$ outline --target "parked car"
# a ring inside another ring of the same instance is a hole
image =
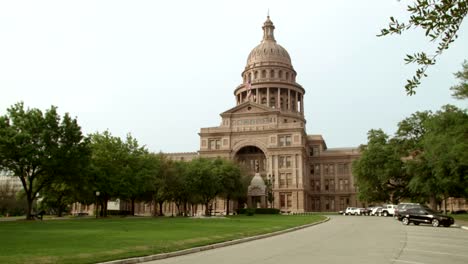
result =
[[[344,213],[344,215],[356,215],[360,214],[360,212],[359,208],[353,207],[347,207]]]
[[[415,226],[421,224],[419,223],[430,224],[435,227],[442,225],[445,227],[449,227],[450,225],[454,224],[454,220],[452,217],[437,213],[431,209],[427,208],[412,208],[407,210],[406,210],[404,215],[403,215],[401,220],[404,225],[408,225],[412,222]]]
[[[363,215],[369,215],[372,210],[372,208],[359,208],[360,210],[360,214]]]
[[[377,206],[375,207],[374,207],[370,213],[371,216],[378,216],[376,215],[380,216],[383,208],[381,206]]]
[[[385,216],[386,217],[390,215],[394,216],[395,212],[396,205],[390,204],[386,204],[388,205],[384,205],[382,210],[381,215]]]
[[[399,203],[395,209],[395,213],[394,216],[400,221],[402,220],[402,216],[405,214],[406,210],[413,208],[427,208],[426,206],[418,203]]]

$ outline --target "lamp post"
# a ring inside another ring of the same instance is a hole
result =
[[[274,196],[273,191],[275,178],[274,180],[274,174],[272,175],[268,175],[267,188],[267,199],[270,204],[270,208],[273,208]]]
[[[95,205],[96,209],[96,220],[98,217],[98,206],[99,208],[98,203],[98,198],[100,194],[100,192],[98,191],[95,192],[96,197],[96,201]]]

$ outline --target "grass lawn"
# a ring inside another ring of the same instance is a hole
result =
[[[190,218],[126,218],[61,220],[0,222],[0,263],[37,263],[90,263],[173,251],[275,231],[322,220],[325,218],[319,215],[297,216],[265,215],[257,215],[253,216],[235,216],[227,218],[198,219]]]
[[[464,222],[464,223],[468,224],[468,214],[452,214],[449,216],[452,216],[455,220],[455,222],[460,221]]]

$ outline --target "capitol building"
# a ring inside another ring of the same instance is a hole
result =
[[[274,207],[284,212],[335,211],[343,210],[348,206],[363,206],[358,200],[351,168],[352,162],[360,156],[358,148],[328,148],[322,135],[308,135],[306,131],[306,118],[304,114],[306,89],[296,82],[297,73],[293,66],[291,58],[287,50],[277,43],[274,34],[275,27],[269,16],[263,25],[263,39],[248,55],[246,65],[242,72],[242,83],[234,88],[235,106],[220,114],[221,121],[219,126],[200,129],[200,151],[193,153],[167,153],[169,157],[175,160],[188,160],[198,157],[213,158],[218,157],[235,160],[246,167],[254,177],[249,188],[248,205],[252,207]],[[271,183],[274,196],[273,204],[269,204],[265,196],[265,184]],[[225,202],[217,198],[214,206],[221,212]]]

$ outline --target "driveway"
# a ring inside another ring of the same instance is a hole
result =
[[[325,223],[297,231],[273,237],[222,248],[162,260],[147,262],[154,264],[172,263],[185,264],[201,263],[206,264],[252,264],[257,263],[280,264],[311,263],[367,263],[371,264],[380,263],[406,263],[410,264],[449,263],[468,263],[468,231],[453,227],[449,228],[426,226],[403,225],[399,222],[391,218],[364,216],[338,216],[331,216],[331,220]]]

